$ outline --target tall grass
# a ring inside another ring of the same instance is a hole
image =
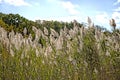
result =
[[[61,42],[62,47],[61,49],[57,49],[55,44],[54,44],[57,39],[59,39],[60,38],[52,39],[53,41],[49,39],[54,38],[54,34],[52,37],[45,38],[45,36],[42,36],[42,42],[40,42],[44,46],[42,47],[37,45],[39,42],[38,43],[32,42],[37,46],[33,47],[35,45],[29,45],[29,47],[25,45],[23,45],[18,50],[13,44],[12,46],[13,54],[10,53],[9,49],[7,49],[5,44],[4,44],[1,39],[0,46],[0,80],[120,80],[120,41],[119,43],[120,37],[120,31],[118,30],[114,30],[113,32],[109,32],[105,31],[105,32],[100,31],[95,27],[90,27],[87,29],[83,29],[83,27],[77,27],[77,29],[75,29],[75,25],[73,29],[73,33],[72,35],[66,34],[65,30],[63,30],[63,34],[61,34],[57,37],[63,36],[61,37],[63,42],[64,43]],[[49,47],[52,51],[46,52]],[[35,51],[38,50],[38,52]],[[47,55],[44,54],[47,53]]]

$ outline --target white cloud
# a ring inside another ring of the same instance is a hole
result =
[[[36,2],[35,2],[31,5],[34,6],[40,6],[40,3]]]
[[[114,9],[114,11],[120,11],[120,7],[116,8],[118,9]]]
[[[29,6],[31,5],[23,0],[4,0],[4,2],[10,4],[10,5],[19,6]]]
[[[69,1],[59,0],[47,0],[47,2],[56,4],[57,5],[64,9],[71,15],[76,15],[80,13],[77,9],[78,7],[79,9],[79,5],[75,4],[73,4],[73,3]]]
[[[109,18],[108,14],[104,12],[104,13],[96,15],[95,17],[96,21],[97,22],[101,24],[109,24]]]
[[[79,13],[78,9],[77,11],[76,8],[79,7],[79,5],[73,4],[69,1],[64,2],[66,1],[61,1],[61,4],[63,7],[65,9],[72,15],[80,14]]]
[[[120,3],[120,0],[118,0],[112,5],[116,5]]]
[[[118,26],[119,24],[120,26],[120,13],[118,12],[113,12],[112,16],[113,20],[114,18]]]
[[[110,16],[106,13],[105,12],[101,14],[96,15],[94,20],[96,24],[97,23],[99,25],[108,26],[106,27],[109,31],[111,28],[109,25],[109,20],[113,18],[113,20],[114,18],[117,25],[117,29],[119,27],[120,29],[120,12],[116,12],[118,11],[114,12],[113,12],[111,16]]]
[[[49,2],[53,2],[57,0],[55,0],[46,0]]]
[[[0,0],[1,3],[3,1],[1,0]]]

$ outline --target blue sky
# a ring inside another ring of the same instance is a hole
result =
[[[95,24],[103,26],[107,28],[108,29],[110,29],[109,22],[110,19],[113,18],[116,20],[117,26],[118,27],[120,27],[120,0],[0,0],[0,12],[7,13],[17,13],[31,20],[37,20],[35,19],[46,20],[51,20],[66,21],[68,22],[74,20],[74,19],[78,21],[79,22],[87,22],[87,17],[89,16]]]

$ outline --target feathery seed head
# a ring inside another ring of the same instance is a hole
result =
[[[116,25],[115,21],[116,20],[112,19],[110,21],[110,27],[111,25],[114,29],[115,31]]]

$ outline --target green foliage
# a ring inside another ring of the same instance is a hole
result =
[[[98,78],[93,77],[97,75],[94,71],[95,70],[100,71],[100,65],[98,52],[97,48],[96,41],[94,34],[94,29],[89,29],[91,30],[88,30],[84,36],[83,40],[84,44],[83,43],[84,47],[83,45],[83,52],[82,50],[83,53],[85,62],[88,64],[88,72],[89,70],[88,76],[90,80],[95,80]]]
[[[43,46],[41,47],[45,46],[46,48],[47,43],[46,45],[46,40],[41,36],[39,39],[38,43],[39,43]]]
[[[42,20],[44,21],[38,20],[36,20],[36,22],[31,21],[23,17],[18,14],[14,14],[10,13],[11,14],[6,14],[0,13],[0,23],[1,27],[2,27],[9,32],[13,30],[14,30],[15,34],[17,32],[23,34],[21,35],[25,35],[23,33],[23,31],[26,26],[27,30],[27,35],[32,34],[33,39],[34,41],[35,35],[33,31],[32,32],[32,28],[33,26],[37,27],[37,28],[42,30],[42,32],[45,26],[47,28],[49,33],[50,33],[50,28],[54,29],[56,32],[60,33],[60,30],[64,28],[65,25],[68,29],[73,28],[73,22],[68,23],[66,22],[51,21],[46,21]],[[78,23],[77,23],[80,27],[82,24]]]
[[[34,35],[32,30],[32,26],[37,26],[37,23],[36,23],[25,18],[20,16],[19,14],[13,14],[9,13],[11,14],[6,14],[0,13],[0,23],[1,27],[2,27],[9,32],[12,30],[14,30],[15,34],[17,32],[23,34],[24,36],[23,31],[26,26],[27,30],[27,35],[31,34]]]

